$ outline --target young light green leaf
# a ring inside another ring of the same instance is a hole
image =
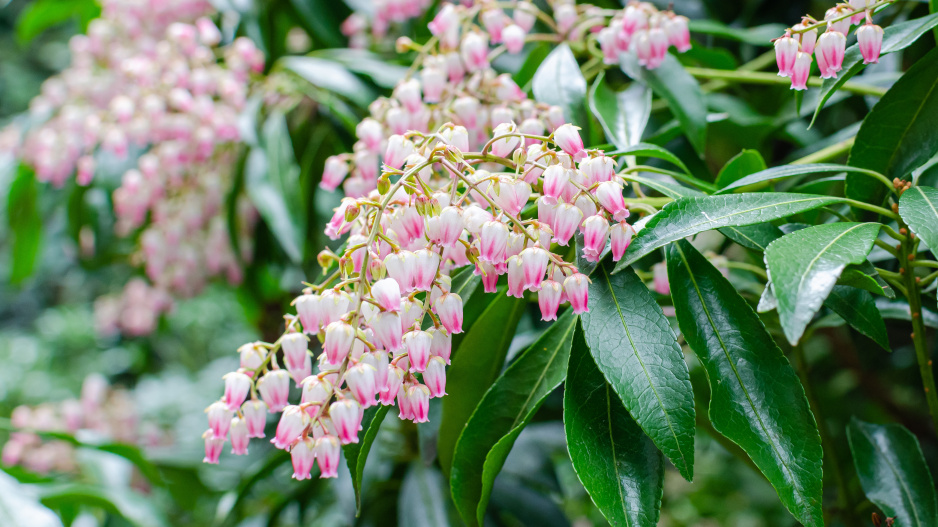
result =
[[[669,203],[649,220],[643,229],[636,235],[624,257],[616,267],[614,272],[619,272],[652,251],[674,241],[708,230],[726,227],[750,225],[773,220],[843,201],[841,198],[817,195],[781,193],[750,193],[744,194],[685,198]]]
[[[611,89],[605,79],[604,73],[600,73],[592,85],[589,95],[589,103],[591,111],[601,124],[608,140],[619,149],[624,149],[637,144],[641,141],[641,137],[649,118],[651,109],[651,91],[644,83],[635,81],[626,89],[618,92]]]
[[[641,279],[630,269],[615,275],[611,274],[613,263],[607,258],[592,274],[589,289],[590,311],[580,316],[590,350],[598,367],[635,420],[676,467],[685,479],[693,479],[694,412],[693,395],[687,366],[669,322]]]
[[[761,154],[756,150],[745,149],[729,160],[720,171],[717,177],[716,182],[717,187],[722,188],[739,180],[749,175],[766,170],[767,166]]]
[[[788,234],[771,243],[765,252],[765,262],[778,302],[778,312],[783,330],[789,342],[794,346],[799,341],[807,325],[824,302],[846,265],[863,263],[870,251],[881,226],[874,223],[835,223],[808,227]]]
[[[938,134],[933,133],[938,125],[938,49],[934,49],[917,61],[912,66],[877,103],[866,117],[858,133],[848,161],[848,165],[874,170],[883,174],[889,179],[897,178],[907,178],[914,169],[920,166],[938,152]],[[880,182],[861,175],[847,174],[845,192],[847,197],[869,203],[879,204],[883,201],[888,189]]]
[[[843,172],[870,173],[866,169],[837,164],[820,163],[813,164],[785,165],[771,168],[754,173],[740,179],[720,189],[718,193],[726,193],[744,187],[761,183],[766,185],[759,185],[758,189],[769,185],[777,181],[793,177],[819,173]]]
[[[43,224],[38,205],[39,190],[34,173],[24,165],[20,164],[17,171],[17,175],[10,186],[7,200],[6,209],[10,235],[11,247],[10,253],[11,259],[9,281],[16,285],[31,276],[36,267],[42,243]]]
[[[539,66],[532,80],[532,89],[534,97],[538,102],[559,106],[563,109],[565,119],[569,122],[584,128],[588,125],[588,119],[585,113],[585,101],[587,93],[587,83],[573,54],[568,45],[564,43],[556,47]]]
[[[450,488],[458,511],[468,525],[482,524],[495,479],[509,453],[516,438],[528,423],[548,395],[563,382],[567,368],[574,329],[579,320],[569,309],[503,372],[484,396],[467,423],[456,444],[450,475]]]
[[[913,232],[919,237],[934,251],[938,251],[938,189],[932,187],[916,186],[905,191],[899,199],[899,214]]]
[[[854,462],[864,493],[874,503],[889,517],[896,517],[895,526],[926,527],[938,525],[938,502],[932,477],[918,441],[909,431],[900,425],[893,424],[879,425],[864,422],[853,418],[847,430],[848,439]]]
[[[569,453],[576,474],[593,501],[612,526],[652,527],[657,524],[663,491],[664,461],[661,452],[629,415],[618,396],[597,367],[585,342],[582,329],[577,329],[571,354],[564,397],[564,425]]]
[[[444,491],[446,484],[442,474],[433,467],[428,467],[419,462],[413,462],[408,470],[401,487],[399,495],[398,516],[398,524],[402,526],[415,527],[447,527],[451,525],[446,508],[447,498]]]
[[[525,302],[503,294],[498,294],[466,332],[464,337],[455,349],[447,375],[447,387],[448,397],[443,398],[443,411],[437,445],[440,464],[445,474],[449,474],[457,441],[472,413],[500,372],[517,325],[524,311]]]
[[[823,526],[822,503],[822,448],[817,426],[797,375],[756,314],[725,277],[686,240],[672,244],[667,260],[671,292],[681,332],[706,369],[711,391],[709,415],[714,428],[743,449],[775,488],[782,502],[799,522],[809,526]]]
[[[825,305],[836,313],[852,327],[878,344],[887,351],[891,351],[889,344],[885,323],[870,292],[852,287],[836,284],[825,301]]]
[[[361,487],[365,466],[370,450],[377,435],[379,428],[391,406],[379,405],[365,409],[361,422],[362,431],[358,443],[351,443],[342,447],[352,478],[352,483],[356,501],[356,508],[357,514],[361,509]]]

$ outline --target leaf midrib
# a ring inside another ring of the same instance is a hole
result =
[[[768,430],[759,411],[754,404],[748,389],[744,384],[734,362],[731,357],[721,334],[714,322],[691,267],[679,245],[674,245],[688,270],[689,276],[713,331],[720,343],[721,347],[738,383],[745,394],[748,402],[758,420],[760,427],[768,437],[774,437]],[[788,463],[784,461],[777,448],[775,443],[769,443],[777,458],[794,483],[795,476]],[[807,499],[793,483],[792,488],[803,507],[808,505]],[[809,519],[813,521],[814,519],[808,507],[807,514]]]
[[[889,457],[889,453],[881,449],[877,443],[863,427],[857,426],[870,443],[879,453],[884,462],[892,472],[895,477],[895,480],[899,482],[902,492],[905,496],[906,500],[909,504],[917,524],[921,526],[921,522],[915,502],[912,498],[912,495],[905,482],[900,476],[900,473],[891,461]]]
[[[932,96],[938,83],[933,83],[921,101],[920,105],[916,109],[912,118],[909,123],[914,123],[918,118],[926,104],[926,103]],[[886,165],[886,170],[890,172],[894,161],[900,148],[894,148],[890,156]],[[901,145],[909,133],[909,131],[913,125],[909,124],[903,131],[901,136],[896,144]]]
[[[823,248],[818,253],[809,263],[801,277],[797,289],[797,296],[794,308],[797,310],[797,306],[801,303],[799,301],[802,297],[802,289],[805,280],[810,273],[811,275],[811,270],[820,258],[836,243],[842,238],[854,230],[867,225],[866,223],[861,223],[844,231],[832,240]]]
[[[537,390],[540,386],[558,355],[566,340],[571,331],[576,327],[576,319],[574,318],[573,322],[568,330],[563,335],[560,346],[555,347],[555,350],[539,376],[533,387],[529,392],[527,398],[522,406],[522,411],[517,413],[509,429],[509,433],[515,428],[523,415],[527,415],[528,411],[523,411],[527,407]]]
[[[925,193],[920,186],[914,187],[920,194],[922,198],[929,207],[933,212],[938,219],[938,209],[934,206],[929,198]]]

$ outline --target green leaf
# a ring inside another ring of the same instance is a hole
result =
[[[10,186],[7,205],[7,217],[11,235],[11,263],[9,281],[14,284],[18,284],[31,276],[35,269],[41,247],[43,226],[38,204],[38,188],[34,173],[24,165],[20,165],[17,176]]]
[[[760,223],[751,225],[720,228],[720,232],[738,244],[748,248],[760,251],[764,251],[771,242],[783,235],[783,232],[777,227],[770,223]]]
[[[841,198],[817,195],[781,193],[749,193],[745,194],[685,198],[669,203],[653,216],[634,238],[624,257],[616,267],[615,272],[619,272],[652,251],[669,243],[704,231],[726,227],[750,225],[773,220],[843,201]]]
[[[938,525],[938,502],[932,477],[918,441],[909,431],[900,425],[893,424],[879,425],[863,422],[853,417],[848,428],[848,439],[854,462],[864,493],[874,503],[889,517],[896,517],[896,527],[929,527]]]
[[[378,95],[364,82],[352,73],[340,63],[330,60],[309,56],[289,56],[280,59],[275,69],[282,68],[291,71],[318,88],[333,92],[344,97],[361,108],[366,108]]]
[[[466,332],[465,336],[455,349],[447,375],[447,397],[443,398],[443,411],[438,440],[438,455],[444,474],[449,474],[457,441],[470,417],[488,389],[500,373],[517,325],[524,311],[525,303],[520,299],[507,296],[500,291],[471,327]]]
[[[869,171],[862,168],[853,167],[837,164],[819,163],[821,164],[808,164],[786,165],[775,167],[751,174],[736,181],[720,189],[718,193],[727,193],[733,190],[761,183],[766,183],[746,190],[752,190],[770,185],[776,181],[793,177],[819,173],[844,172],[864,173]],[[869,176],[861,176],[869,180]]]
[[[780,24],[766,24],[748,28],[732,27],[712,19],[694,19],[689,22],[691,32],[705,34],[758,46],[770,46],[772,39],[776,38],[785,31],[785,27]]]
[[[559,106],[563,111],[566,120],[585,129],[588,125],[588,118],[585,113],[585,101],[587,93],[587,83],[581,72],[575,57],[567,44],[563,43],[555,48],[539,66],[532,80],[532,89],[535,100],[542,103]]]
[[[888,335],[884,321],[870,292],[843,285],[835,285],[831,292],[825,301],[825,305],[839,315],[851,326],[874,341],[887,351],[891,351],[889,344]]]
[[[549,329],[510,365],[488,390],[468,421],[456,444],[450,475],[450,484],[454,502],[465,522],[470,525],[482,524],[495,479],[502,467],[516,439],[549,394],[564,381],[577,318],[569,309]]]
[[[899,200],[899,214],[912,231],[925,242],[932,251],[938,254],[938,189],[932,187],[916,186],[904,191]]]
[[[393,89],[407,73],[407,68],[384,60],[381,56],[363,49],[355,49],[343,48],[341,49],[323,49],[312,52],[310,56],[336,62],[340,64],[349,70],[369,77],[377,85],[386,89]],[[299,4],[301,0],[293,0]]]
[[[765,262],[778,302],[778,311],[782,328],[789,342],[794,346],[799,341],[806,327],[829,294],[846,265],[863,263],[870,251],[881,226],[875,223],[848,223],[844,222],[808,227],[788,234],[771,243],[765,252]]]
[[[530,49],[523,63],[519,69],[513,76],[516,83],[526,91],[530,89],[528,85],[532,80],[539,67],[547,57],[552,50],[552,46],[546,42],[536,42]]]
[[[125,488],[118,488],[78,483],[67,483],[63,484],[43,486],[40,491],[41,502],[48,507],[53,508],[78,505],[97,507],[119,515],[136,527],[163,527],[168,525],[160,510],[156,507],[154,502]]]
[[[661,452],[629,415],[618,396],[597,367],[584,340],[583,330],[578,328],[571,353],[563,404],[563,419],[569,453],[576,474],[594,502],[610,524],[617,526],[653,526],[657,524],[663,491],[664,471],[664,460]]]
[[[703,93],[697,80],[687,72],[674,56],[669,54],[660,67],[651,70],[638,66],[635,54],[623,54],[621,60],[622,69],[633,79],[643,81],[660,97],[665,100],[674,115],[680,123],[685,134],[696,152],[702,156],[706,147],[707,117],[707,108]]]
[[[413,462],[403,480],[399,495],[398,516],[398,525],[410,527],[446,527],[451,525],[445,507],[447,500],[444,491],[446,484],[442,474],[434,468],[425,466],[419,462]]]
[[[667,261],[672,298],[681,332],[706,369],[711,392],[709,416],[715,430],[742,447],[776,490],[782,502],[799,522],[811,526],[823,526],[822,503],[822,447],[817,427],[798,377],[756,314],[726,278],[688,242],[683,240],[671,246]]]
[[[673,199],[678,199],[684,197],[698,197],[706,195],[697,190],[673,183],[642,176],[635,173],[626,174],[627,181],[636,182],[659,192],[664,195]]]
[[[619,149],[605,154],[610,156],[619,155],[627,155],[639,157],[649,157],[661,159],[669,162],[675,165],[688,175],[683,177],[689,177],[690,171],[686,166],[679,158],[669,151],[659,146],[648,143],[638,143],[625,148]],[[709,190],[717,188],[711,183],[703,181],[696,178],[692,178],[695,184],[705,187]]]
[[[31,41],[48,29],[73,19],[77,19],[79,32],[83,33],[91,20],[99,17],[101,13],[101,8],[95,0],[40,0],[26,4],[16,22],[16,37],[20,44],[25,44]]]
[[[716,180],[716,186],[722,188],[748,176],[766,170],[767,166],[761,154],[756,150],[745,149],[729,160],[719,173]]]
[[[868,260],[859,265],[849,265],[845,268],[838,281],[838,285],[843,285],[858,288],[880,296],[885,296],[889,298],[895,298],[895,293],[891,286],[881,277],[871,262]]]
[[[881,56],[905,49],[938,24],[938,12],[926,16],[887,26],[884,31]],[[865,68],[858,44],[848,47],[845,53],[841,71],[836,78],[825,79],[819,93],[817,106],[811,121],[812,126],[826,103],[834,93],[838,90],[851,78]]]
[[[608,140],[619,149],[625,149],[638,144],[649,119],[651,108],[651,92],[645,84],[640,82],[634,82],[626,89],[618,92],[609,87],[604,72],[598,75],[592,86],[589,96],[589,103],[591,111],[601,124]]]
[[[592,274],[589,289],[590,311],[580,316],[590,350],[598,367],[635,420],[676,467],[685,479],[692,480],[694,453],[694,403],[687,365],[667,318],[637,274],[630,269],[612,276],[612,262],[607,258]]]
[[[0,524],[13,527],[19,526],[40,527],[61,527],[62,523],[55,513],[40,504],[31,487],[20,484],[13,478],[4,472],[0,471]]]
[[[894,178],[907,178],[914,169],[920,166],[938,152],[938,135],[934,132],[938,124],[938,49],[933,49],[910,68],[879,101],[865,118],[858,133],[848,161],[848,165],[874,170],[883,174],[890,180]],[[848,173],[845,190],[846,197],[878,205],[884,200],[887,190],[882,183],[863,176]]]
[[[335,48],[343,47],[345,39],[339,30],[339,24],[344,18],[339,18],[340,14],[331,11],[329,7],[335,3],[326,0],[289,0],[306,25],[312,36],[319,40],[323,41],[326,47]]]
[[[875,303],[877,308],[884,319],[889,319],[911,321],[911,314],[909,304],[902,300],[891,300],[884,298],[876,298]],[[926,308],[922,308],[922,319],[925,326],[938,329],[938,313]]]
[[[356,514],[361,512],[361,486],[366,462],[370,451],[381,425],[391,406],[378,405],[367,408],[364,412],[361,424],[362,432],[357,443],[352,443],[342,446],[352,478],[352,482],[356,501]]]

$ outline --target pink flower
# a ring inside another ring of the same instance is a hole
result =
[[[416,372],[424,372],[431,355],[432,337],[428,332],[418,330],[409,332],[403,336],[403,342],[407,352],[409,361],[411,365],[411,371]]]
[[[305,332],[312,334],[318,333],[320,326],[320,308],[319,303],[320,299],[319,295],[311,294],[303,294],[294,301],[298,316]]]
[[[626,7],[623,18],[623,24],[622,29],[624,33],[630,36],[639,31],[647,29],[648,25],[648,14],[640,5],[631,4]]]
[[[579,314],[589,312],[588,303],[588,288],[590,281],[584,274],[577,273],[567,277],[564,281],[564,291],[568,299],[575,314]]]
[[[423,100],[427,103],[439,103],[442,97],[443,92],[446,86],[447,74],[443,67],[436,66],[432,67],[427,66],[421,72],[421,79],[423,83]]]
[[[597,36],[597,40],[600,45],[600,48],[603,54],[603,63],[611,65],[619,63],[619,55],[620,51],[618,45],[619,39],[615,28],[609,27],[601,29]]]
[[[800,43],[801,46],[800,51],[812,55],[814,51],[818,37],[818,32],[816,28],[811,30],[793,34],[793,38]],[[798,31],[804,29],[809,26],[804,23],[800,23],[792,27],[792,31]]]
[[[394,134],[388,140],[387,148],[384,157],[384,163],[393,168],[400,168],[404,163],[408,156],[412,155],[415,151],[413,142],[400,135]]]
[[[458,207],[444,207],[438,216],[430,217],[428,221],[427,235],[431,242],[447,247],[451,247],[457,244],[464,228],[463,218]]]
[[[480,236],[480,259],[495,264],[503,263],[506,258],[508,236],[509,232],[508,228],[504,223],[496,221],[489,221],[483,224]]]
[[[581,228],[584,235],[584,247],[583,252],[587,260],[594,262],[599,261],[599,257],[605,248],[609,229],[609,223],[605,218],[599,215],[595,215],[586,219]]]
[[[400,309],[401,299],[401,293],[399,284],[394,278],[386,278],[375,282],[372,286],[371,293],[373,298],[383,310],[396,312]]]
[[[329,408],[329,416],[335,426],[339,441],[343,444],[358,443],[358,434],[362,417],[360,405],[353,400],[348,399],[344,399],[332,403]]]
[[[466,69],[470,72],[474,72],[487,69],[489,67],[488,52],[488,43],[486,37],[477,32],[471,32],[463,38],[460,49],[460,54]]]
[[[508,286],[507,295],[516,298],[523,298],[523,293],[525,289],[524,270],[520,256],[515,255],[508,258],[507,263],[507,276]]]
[[[484,292],[489,293],[496,292],[499,274],[494,266],[489,262],[483,261],[479,261],[476,265],[475,275],[482,276],[482,280]]]
[[[497,44],[502,42],[502,32],[505,26],[507,17],[501,9],[484,9],[479,17],[485,29],[491,37],[492,42]]]
[[[446,364],[450,364],[450,359],[452,347],[452,336],[441,330],[436,328],[431,328],[427,331],[431,336],[431,346],[430,350],[431,356],[439,357],[444,360]]]
[[[445,388],[446,380],[446,371],[445,367],[446,363],[441,357],[433,356],[429,361],[423,375],[423,379],[427,386],[431,398],[446,396]]]
[[[620,222],[629,216],[629,211],[625,205],[622,190],[622,186],[617,182],[609,181],[599,184],[595,192],[600,205],[613,215],[613,219]]]
[[[622,222],[615,225],[610,228],[611,250],[613,257],[613,261],[619,261],[622,257],[630,244],[634,231],[631,225],[624,222]]]
[[[371,325],[379,345],[388,351],[393,352],[402,348],[402,329],[400,316],[394,312],[384,312],[377,315]]]
[[[333,393],[334,388],[332,383],[326,378],[319,379],[319,377],[310,375],[302,381],[302,388],[301,403],[319,406],[325,403]],[[348,384],[349,380],[348,375],[345,380]],[[352,381],[353,385],[359,379]],[[355,390],[348,386],[354,392]]]
[[[410,112],[418,112],[422,106],[421,88],[419,80],[411,79],[402,82],[395,87],[393,96]]]
[[[440,258],[439,254],[428,249],[423,249],[416,251],[415,256],[414,279],[415,285],[414,289],[418,291],[429,291],[436,276],[440,263]]]
[[[499,157],[509,157],[511,154],[520,143],[520,138],[516,135],[512,135],[517,133],[516,126],[513,122],[498,124],[493,131],[493,136],[494,140],[491,143],[490,151],[492,155]]]
[[[554,233],[553,242],[563,246],[567,246],[571,237],[572,237],[581,223],[584,217],[583,213],[580,209],[573,205],[562,203],[557,208],[554,218],[554,222],[551,226]]]
[[[542,316],[542,320],[546,321],[557,320],[557,313],[563,293],[562,286],[558,282],[551,280],[546,280],[542,282],[538,291],[538,302]]]
[[[778,75],[784,77],[791,77],[792,73],[800,46],[798,42],[787,34],[775,41],[775,46],[776,60],[779,71]]]
[[[383,405],[390,405],[394,403],[402,384],[405,373],[403,369],[396,365],[392,365],[388,367],[387,383],[379,388],[379,402]]]
[[[341,450],[339,442],[334,436],[326,435],[316,439],[314,450],[314,454],[320,470],[320,478],[332,478],[337,477],[337,473]]]
[[[237,455],[245,455],[248,453],[249,433],[248,427],[244,419],[234,417],[231,421],[230,429],[232,449],[232,454]]]
[[[258,380],[257,387],[262,399],[267,405],[271,412],[278,412],[284,409],[288,403],[289,387],[290,376],[285,370],[272,370]]]
[[[321,324],[325,326],[333,322],[340,320],[349,310],[350,298],[348,294],[343,291],[336,291],[332,289],[328,289],[320,295],[320,308]]]
[[[296,443],[291,450],[291,458],[294,472],[292,477],[297,480],[311,479],[310,473],[315,459],[316,459],[315,450],[315,444],[313,439],[309,437],[305,437]]]
[[[819,38],[815,53],[822,78],[836,78],[837,74],[842,68],[842,64],[844,57],[846,42],[846,37],[842,32],[830,29]]]
[[[452,293],[444,293],[433,305],[433,310],[437,315],[441,323],[448,332],[452,334],[457,334],[462,332],[463,314],[463,303],[461,298],[458,294]]]
[[[543,177],[544,180],[542,194],[551,198],[558,199],[561,195],[570,179],[570,172],[561,165],[551,165],[544,170]]]
[[[225,391],[223,399],[229,410],[236,411],[242,404],[246,398],[251,386],[251,380],[249,376],[239,372],[230,372],[224,376],[225,384]]]
[[[337,364],[343,361],[350,351],[355,335],[354,329],[348,324],[344,322],[334,322],[326,326],[324,343],[323,347],[325,355],[330,363]]]
[[[691,48],[690,37],[687,18],[680,15],[675,15],[665,20],[664,29],[670,43],[675,47],[678,52],[682,53],[687,51]]]
[[[309,417],[303,409],[295,405],[290,405],[285,408],[278,423],[275,438],[270,441],[279,449],[285,449],[293,443],[300,435],[309,423]]]
[[[531,186],[522,180],[514,179],[510,177],[501,176],[497,182],[492,184],[488,193],[491,198],[502,210],[508,214],[515,215],[519,214],[526,204],[532,192]]]
[[[807,85],[806,84],[810,74],[811,65],[813,61],[812,57],[810,54],[803,52],[799,52],[797,56],[794,68],[793,67],[791,78],[792,82],[791,89],[796,90],[807,90]]]
[[[578,132],[578,128],[570,124],[565,124],[554,130],[554,142],[566,153],[571,156],[577,161],[583,159],[586,155],[584,148],[583,142]]]
[[[523,2],[518,2],[513,12],[513,21],[526,32],[531,30],[536,20],[536,16],[534,13],[536,8],[530,2],[522,1]]]
[[[375,397],[378,391],[376,380],[376,368],[369,364],[365,363],[360,363],[349,368],[345,375],[345,381],[353,397],[363,408],[367,408],[375,404]]]
[[[416,423],[428,422],[428,418],[430,391],[427,386],[420,384],[412,385],[408,390],[408,399],[411,406],[412,420]]]
[[[358,124],[356,128],[356,134],[359,139],[365,146],[368,151],[373,152],[378,152],[380,148],[383,137],[381,126],[379,122],[371,118],[366,118]]]
[[[532,290],[536,290],[540,285],[546,272],[550,257],[549,252],[539,247],[531,247],[521,251],[520,256],[524,279],[523,281],[524,289]]]
[[[224,438],[216,438],[211,430],[207,430],[203,435],[205,442],[205,456],[202,463],[217,464],[219,460],[225,440]]]
[[[227,405],[219,400],[207,407],[205,411],[207,415],[210,429],[216,439],[220,439],[224,441],[228,433],[231,422],[233,411],[229,410]]]
[[[565,3],[563,4],[557,5],[554,11],[554,16],[558,29],[558,33],[564,35],[572,29],[577,20],[577,13],[574,5]]]
[[[877,63],[881,52],[884,31],[879,25],[867,24],[862,26],[856,31],[860,52],[864,59],[864,64]]]
[[[670,295],[670,288],[667,271],[667,266],[663,263],[659,263],[652,266],[653,282],[653,288],[658,294],[665,295]]]
[[[516,54],[521,52],[525,43],[526,32],[520,25],[512,24],[504,28],[502,32],[502,38],[509,54]]]
[[[612,180],[614,176],[615,164],[615,159],[604,156],[599,156],[586,159],[580,162],[579,168],[585,179],[584,185],[588,186]]]
[[[281,338],[281,347],[284,353],[284,358],[288,369],[297,369],[302,368],[304,361],[308,356],[308,344],[307,339],[302,333],[293,333],[285,335]]]
[[[433,35],[439,37],[441,44],[444,48],[453,48],[458,43],[460,18],[452,4],[445,4],[440,10],[428,26]]]
[[[248,432],[249,438],[265,438],[264,430],[266,423],[267,408],[265,404],[257,400],[250,400],[245,402],[241,409]]]
[[[828,31],[838,32],[844,35],[848,34],[851,24],[851,18],[848,18],[834,22],[831,22],[832,19],[840,17],[853,11],[848,5],[840,4],[827,10],[825,14],[825,20],[828,21]]]

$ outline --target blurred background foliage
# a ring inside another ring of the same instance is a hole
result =
[[[283,115],[272,113],[254,126],[263,136],[251,146],[268,158],[279,155],[298,174],[292,194],[299,245],[293,255],[283,242],[285,235],[266,216],[255,234],[255,256],[240,287],[213,284],[197,297],[178,301],[153,334],[145,337],[98,336],[93,303],[99,296],[117,293],[138,271],[127,264],[128,242],[115,237],[107,181],[86,190],[71,183],[58,189],[37,182],[11,159],[0,160],[0,245],[0,413],[8,417],[16,406],[75,398],[86,376],[97,373],[128,392],[145,439],[139,448],[118,449],[79,437],[74,472],[41,474],[6,466],[0,476],[0,524],[28,519],[26,525],[59,525],[36,506],[54,510],[64,523],[77,526],[290,525],[434,526],[458,524],[442,474],[433,466],[436,418],[421,426],[386,419],[366,469],[363,514],[357,519],[350,479],[343,466],[338,482],[291,481],[288,455],[256,441],[250,455],[215,466],[202,465],[203,408],[219,397],[222,373],[236,369],[236,348],[244,342],[279,335],[279,317],[302,283],[317,276],[316,252],[327,242],[321,231],[339,197],[316,187],[327,156],[350,150],[356,124],[376,95],[388,93],[409,62],[387,43],[370,53],[349,51],[338,27],[354,8],[367,7],[367,0],[216,0],[225,30],[250,37],[266,53],[268,70],[294,72],[284,78],[303,96]],[[644,139],[677,153],[697,175],[709,181],[730,158],[744,149],[757,149],[771,166],[803,157],[852,135],[875,99],[838,94],[808,130],[817,90],[809,91],[799,106],[784,86],[737,85],[708,94],[709,134],[705,161],[696,156],[665,108],[654,111]],[[928,424],[906,322],[889,321],[894,353],[885,354],[870,341],[834,318],[804,350],[814,390],[841,465],[853,469],[843,431],[851,416],[898,421],[918,436],[932,467],[938,459],[938,444]],[[520,437],[496,483],[491,506],[491,525],[581,526],[605,524],[573,472],[564,443],[561,394],[554,393]],[[697,477],[688,484],[670,466],[666,476],[661,526],[794,526],[768,482],[747,464],[737,448],[708,434],[706,419],[699,419]],[[101,11],[92,0],[0,0],[0,125],[20,119],[44,80],[69,65],[68,40]],[[770,40],[805,13],[822,14],[829,2],[749,0],[678,0],[673,9],[691,18],[695,48],[679,58],[687,65],[730,70],[770,50]],[[890,54],[858,79],[884,87],[934,45],[925,37],[902,53]],[[705,415],[707,385],[699,362],[688,353],[700,418]],[[528,311],[511,349],[514,353],[528,345],[543,325]],[[890,13],[897,22],[928,11],[924,2],[900,2]],[[98,249],[93,256],[82,255],[79,237],[83,226],[94,229]],[[426,19],[395,31],[419,40],[427,38]],[[319,68],[336,68],[351,75],[324,79]],[[851,500],[864,503],[859,485],[849,477]],[[730,276],[742,291],[750,275],[733,270]],[[283,58],[307,56],[309,68]],[[287,138],[290,148],[269,149]],[[521,66],[507,61],[500,66],[512,70]],[[714,239],[711,248],[719,250],[725,241]],[[874,509],[866,501],[863,517]]]

